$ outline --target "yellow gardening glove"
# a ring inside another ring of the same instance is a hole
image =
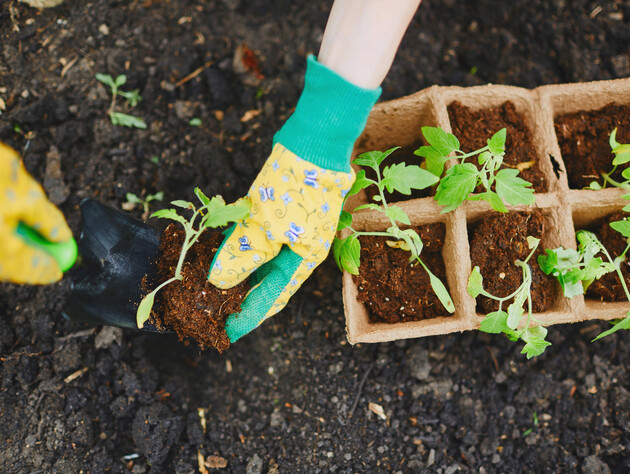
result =
[[[309,56],[304,90],[293,115],[275,136],[272,152],[250,188],[248,195],[252,204],[249,218],[233,227],[215,257],[209,275],[210,282],[221,288],[230,288],[250,276],[251,289],[241,306],[241,312],[228,317],[225,327],[228,337],[233,342],[257,327],[261,322],[280,311],[313,271],[326,257],[332,245],[344,198],[355,180],[350,165],[350,157],[354,143],[364,127],[369,113],[380,93],[380,89],[362,89],[347,81]]]
[[[72,239],[72,234],[66,223],[63,215],[46,197],[42,188],[26,171],[17,153],[0,142],[0,280],[9,281],[16,283],[45,284],[59,280],[62,276],[62,272],[57,263],[50,255],[26,243],[24,239],[16,233],[20,223],[36,231],[49,242],[66,242]]]

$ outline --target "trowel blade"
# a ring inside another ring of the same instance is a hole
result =
[[[82,229],[78,244],[81,262],[69,274],[72,281],[72,290],[63,311],[64,316],[72,320],[136,329],[136,308],[146,292],[143,288],[143,278],[150,286],[157,278],[157,262],[160,233],[148,225],[118,210],[111,208],[91,199],[81,201]],[[147,322],[142,331],[159,332],[156,327]]]

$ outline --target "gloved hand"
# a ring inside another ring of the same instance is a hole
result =
[[[231,288],[251,275],[252,288],[243,303],[241,312],[230,316],[226,323],[226,332],[232,343],[247,334],[264,320],[280,311],[313,271],[326,258],[333,241],[344,198],[355,178],[350,166],[350,156],[355,142],[365,126],[369,113],[380,94],[380,89],[362,89],[349,82],[309,56],[304,89],[294,113],[274,138],[273,151],[248,192],[252,205],[249,218],[232,227],[214,259],[209,276],[210,283],[221,288]]]
[[[72,239],[72,234],[66,223],[62,213],[47,199],[42,188],[26,171],[17,153],[0,142],[0,280],[9,281],[16,283],[45,284],[59,280],[62,276],[62,272],[57,263],[50,255],[26,243],[24,239],[16,233],[20,223],[36,231],[51,242],[66,242]]]

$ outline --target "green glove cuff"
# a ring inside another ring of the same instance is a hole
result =
[[[298,156],[322,168],[344,172],[350,172],[350,158],[355,141],[363,131],[369,114],[381,93],[381,88],[373,89],[364,89],[352,84],[327,67],[317,62],[314,56],[310,55],[307,60],[307,65],[304,88],[294,113],[274,137],[273,144],[279,143]]]

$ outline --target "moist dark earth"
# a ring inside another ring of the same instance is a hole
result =
[[[300,472],[626,472],[630,467],[630,376],[628,365],[630,335],[621,332],[596,343],[588,342],[609,325],[602,322],[555,326],[548,331],[552,346],[540,357],[527,361],[516,343],[477,332],[352,347],[346,342],[339,274],[329,258],[283,311],[221,354],[183,345],[173,336],[152,335],[66,322],[60,312],[69,290],[69,280],[47,287],[0,285],[0,471],[5,472],[245,472],[249,473]],[[306,54],[317,52],[331,2],[314,1],[164,0],[67,2],[42,13],[13,0],[0,3],[0,139],[24,154],[25,164],[63,211],[75,233],[80,229],[78,203],[86,196],[120,208],[128,191],[143,196],[164,190],[166,200],[193,199],[193,187],[233,200],[245,193],[270,150],[272,137],[295,106],[302,85]],[[382,101],[402,96],[432,85],[509,84],[530,87],[551,83],[619,78],[630,76],[630,3],[615,1],[517,0],[512,2],[425,0],[416,14],[383,87]],[[133,110],[119,109],[146,119],[146,131],[112,126],[106,115],[110,100],[107,90],[93,78],[98,73],[128,75],[124,90],[138,89],[144,100]],[[384,419],[370,410],[370,402],[383,407]],[[201,119],[201,127],[188,125],[192,118]]]

